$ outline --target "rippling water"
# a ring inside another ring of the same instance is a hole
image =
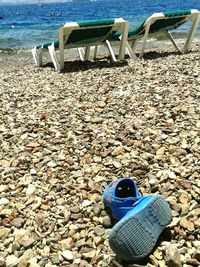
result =
[[[6,49],[29,48],[42,43],[53,40],[57,37],[57,31],[61,25],[68,21],[76,21],[90,19],[98,19],[116,17],[122,17],[130,21],[132,25],[137,26],[149,15],[155,12],[170,10],[195,8],[200,10],[200,0],[169,0],[165,1],[161,0],[99,0],[78,0],[68,1],[64,3],[44,3],[40,0],[37,4],[3,5],[0,4],[0,49]],[[180,34],[184,34],[187,30],[188,25],[184,26],[179,30]],[[196,37],[200,37],[200,26]]]

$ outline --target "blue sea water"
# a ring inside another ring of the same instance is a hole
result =
[[[0,4],[0,49],[10,49],[29,48],[42,43],[56,39],[58,30],[65,22],[92,19],[112,18],[117,17],[122,17],[130,21],[132,25],[137,26],[149,15],[155,12],[170,10],[185,9],[190,9],[195,8],[200,10],[200,0],[120,0],[70,0],[60,3],[45,3],[41,0],[38,0],[38,2],[34,4]],[[183,32],[187,32],[187,25],[180,30]],[[198,27],[198,32],[196,36],[200,38],[200,27]]]

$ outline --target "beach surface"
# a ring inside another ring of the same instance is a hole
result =
[[[172,45],[162,45],[145,54],[144,59],[138,60],[128,59],[122,63],[112,64],[105,57],[96,62],[67,61],[64,73],[56,73],[46,54],[44,68],[37,68],[34,64],[30,51],[18,51],[17,53],[0,55],[0,240],[0,266],[37,267],[68,266],[72,267],[109,266],[136,266],[175,266],[179,267],[200,266],[200,225],[199,221],[200,211],[200,134],[200,42],[194,42],[189,53],[181,54],[174,52]],[[163,233],[155,249],[147,259],[138,263],[124,263],[117,259],[108,244],[108,235],[112,228],[112,222],[105,209],[102,200],[103,190],[111,180],[122,177],[134,177],[142,195],[160,194],[167,200],[172,210],[173,219],[167,230]]]

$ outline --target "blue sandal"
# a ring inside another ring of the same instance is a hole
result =
[[[141,195],[138,190],[136,184],[132,178],[121,178],[111,182],[105,189],[104,191],[103,200],[105,207],[110,210],[112,216],[115,220],[119,220],[124,217],[126,213],[132,209],[136,203],[142,199]]]
[[[170,208],[168,204],[161,196],[152,195],[141,197],[140,199],[126,214],[112,229],[109,236],[109,242],[110,246],[115,253],[122,259],[129,261],[135,261],[139,260],[148,256],[153,249],[156,243],[158,238],[161,233],[170,222],[172,216]]]

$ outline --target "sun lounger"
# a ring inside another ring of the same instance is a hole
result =
[[[126,50],[131,58],[136,58],[135,50],[136,44],[138,40],[143,39],[140,53],[139,57],[143,56],[147,40],[149,37],[151,38],[163,33],[172,43],[177,51],[184,52],[190,49],[191,43],[197,28],[200,16],[200,12],[195,9],[190,9],[192,10],[187,10],[171,11],[159,13],[155,13],[149,17],[135,30],[129,31],[128,35],[128,39],[127,46]],[[192,21],[190,29],[189,29],[187,38],[185,43],[183,49],[178,46],[170,31],[176,29],[190,20]],[[111,42],[115,40],[120,40],[120,33],[118,33],[113,36],[110,39]]]
[[[59,71],[64,69],[64,49],[77,48],[81,60],[88,60],[91,46],[106,45],[110,53],[111,57],[113,61],[117,61],[116,57],[110,44],[107,40],[112,35],[119,31],[121,36],[120,39],[120,46],[119,51],[118,60],[123,60],[124,58],[126,44],[127,40],[128,30],[128,22],[121,18],[117,19],[112,19],[96,20],[76,22],[66,23],[59,31],[59,39],[56,41],[51,43],[47,43],[41,46],[36,46],[32,51],[33,57],[35,62],[37,66],[42,66],[42,52],[48,49],[52,60],[56,70]],[[56,50],[59,50],[59,61],[56,54]],[[95,54],[96,56],[97,49],[95,49]]]

